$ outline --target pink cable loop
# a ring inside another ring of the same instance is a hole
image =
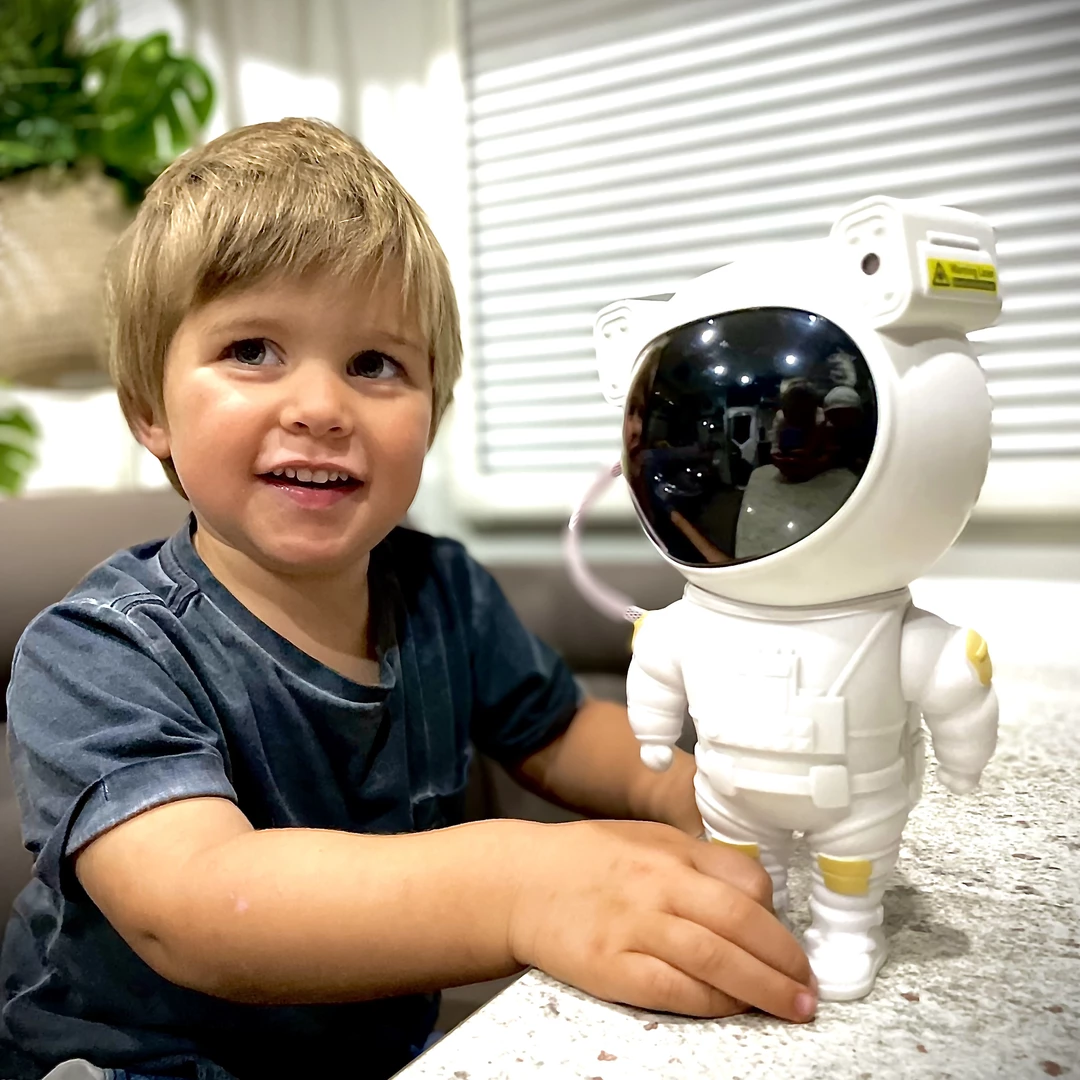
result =
[[[581,549],[580,538],[582,520],[587,510],[622,473],[621,462],[617,462],[611,466],[604,468],[586,491],[570,518],[564,540],[564,553],[571,578],[586,600],[602,614],[617,621],[635,622],[645,614],[645,610],[633,604],[628,597],[597,579],[589,569]]]

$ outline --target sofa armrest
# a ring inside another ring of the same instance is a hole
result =
[[[2,690],[7,684],[14,647],[27,624],[45,607],[63,598],[89,570],[121,548],[172,535],[185,519],[189,505],[170,489],[148,491],[87,493],[31,496],[0,501],[0,653],[0,720],[4,717]]]

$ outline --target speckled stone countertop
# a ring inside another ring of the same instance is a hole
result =
[[[815,1022],[798,1027],[758,1014],[713,1022],[649,1013],[602,1002],[532,970],[398,1074],[401,1080],[659,1080],[776,1078],[780,1080],[910,1078],[970,1080],[1070,1077],[1080,1080],[1080,662],[1073,668],[1000,670],[995,680],[1001,705],[1000,744],[977,792],[961,798],[943,791],[928,772],[923,798],[911,816],[898,866],[885,899],[885,927],[892,951],[872,994],[861,1002],[821,1005]],[[792,877],[792,916],[797,931],[805,927],[806,872]]]

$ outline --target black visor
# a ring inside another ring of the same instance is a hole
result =
[[[624,423],[624,471],[639,513],[654,540],[670,558],[689,566],[706,567],[753,560],[790,546],[828,521],[851,495],[868,462],[877,429],[876,394],[866,361],[850,337],[823,316],[787,308],[757,308],[721,314],[673,329],[646,346],[628,395]]]

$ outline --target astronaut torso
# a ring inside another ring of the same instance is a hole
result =
[[[897,740],[908,719],[900,682],[900,642],[903,619],[911,600],[906,590],[844,610],[829,609],[806,619],[766,619],[756,610],[719,601],[704,591],[691,587],[682,603],[682,675],[690,713],[702,742],[749,754],[796,754],[810,759],[843,756],[854,771],[870,771],[888,764],[895,757]]]
[[[904,757],[918,713],[905,701],[901,677],[901,642],[904,620],[912,604],[907,589],[841,606],[789,610],[734,604],[690,585],[683,599],[647,618],[635,644],[636,666],[655,677],[680,682],[698,737],[698,764],[719,791],[752,790],[807,796],[818,806],[839,808],[848,805],[852,794],[900,782],[905,775]],[[634,709],[635,680],[627,688]]]

